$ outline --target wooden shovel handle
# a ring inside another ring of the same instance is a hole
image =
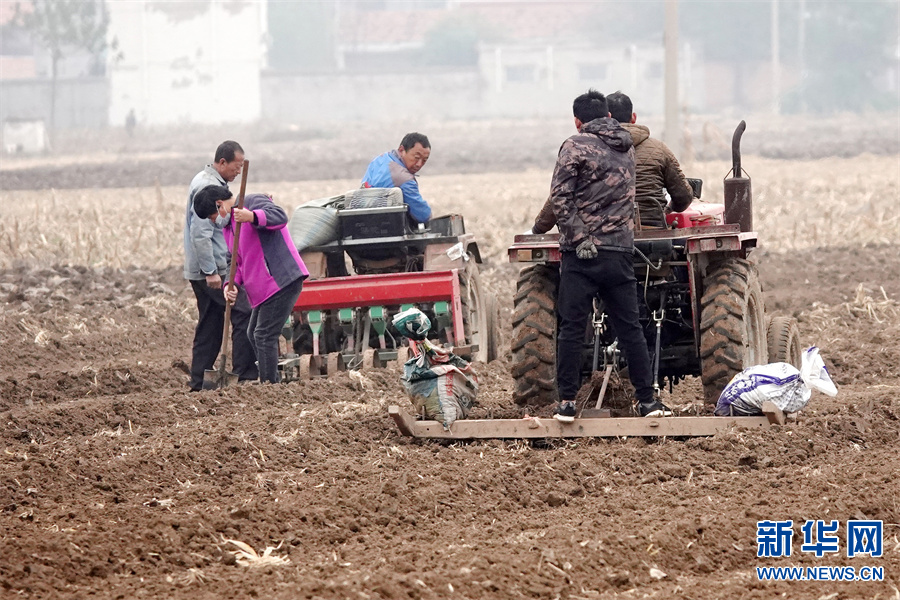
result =
[[[234,237],[228,282],[232,285],[236,272],[236,261],[238,254],[241,222],[237,222],[232,224],[235,232]],[[244,205],[244,200],[248,176],[247,175],[249,167],[249,160],[245,159],[243,162],[241,187],[238,199],[238,209],[243,209]]]
[[[227,285],[235,285],[234,280],[236,272],[236,261],[238,254],[241,222],[237,222],[233,224],[235,230]],[[223,333],[222,352],[223,356],[227,356],[230,325],[230,315],[232,306],[232,302],[226,301],[225,319]],[[249,160],[244,159],[242,169],[242,178],[238,201],[238,208],[243,209],[249,166]]]

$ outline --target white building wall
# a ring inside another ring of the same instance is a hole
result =
[[[479,70],[486,90],[485,99],[490,114],[503,114],[540,117],[570,111],[572,99],[592,87],[606,94],[619,90],[630,96],[639,115],[662,115],[664,106],[664,48],[654,44],[603,47],[589,44],[543,43],[482,45],[479,54]],[[703,72],[690,48],[685,45],[679,55],[681,105],[703,109],[705,98],[701,90],[695,87],[703,81]]]
[[[110,16],[109,41],[116,39],[123,58],[110,61],[109,72],[111,91],[109,124],[121,125],[132,108],[140,125],[155,125],[189,123],[253,122],[260,118],[260,74],[264,63],[265,3],[224,0],[161,2],[145,0],[115,0],[106,2]]]

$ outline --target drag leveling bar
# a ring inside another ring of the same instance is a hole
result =
[[[479,420],[456,420],[448,431],[438,421],[420,421],[397,406],[389,406],[388,411],[403,435],[419,438],[444,439],[491,439],[610,437],[685,437],[710,436],[733,427],[768,428],[774,424],[784,424],[786,415],[771,402],[765,402],[762,408],[764,416],[688,416],[653,418],[630,417],[616,418],[577,418],[573,423],[562,423],[552,418],[497,419]]]

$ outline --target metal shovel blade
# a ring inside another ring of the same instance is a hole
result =
[[[204,377],[202,387],[203,390],[213,390],[223,388],[238,382],[239,378],[238,374],[226,370],[225,365],[225,356],[223,355],[220,360],[221,361],[218,369],[208,369],[204,371]]]
[[[239,379],[238,374],[229,371],[225,373],[224,378],[220,376],[219,371],[215,370],[204,370],[204,378],[202,386],[202,390],[213,390],[223,388],[237,383]]]

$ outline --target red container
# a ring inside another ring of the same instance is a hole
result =
[[[666,220],[670,227],[683,228],[724,224],[724,204],[710,203],[694,201],[685,211],[678,213],[671,213],[666,216]]]

